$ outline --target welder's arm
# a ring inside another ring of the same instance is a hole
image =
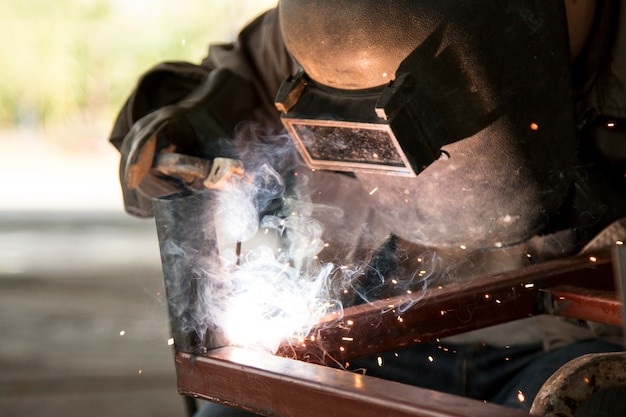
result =
[[[120,178],[126,210],[132,214],[144,217],[152,216],[152,198],[187,188],[215,157],[229,157],[227,142],[234,134],[236,126],[243,121],[261,123],[266,129],[280,129],[280,120],[273,104],[276,92],[282,80],[294,70],[294,64],[285,49],[280,34],[276,10],[270,10],[245,27],[234,44],[210,46],[208,57],[199,65],[182,62],[171,62],[159,64],[144,74],[117,117],[110,139],[121,153]]]

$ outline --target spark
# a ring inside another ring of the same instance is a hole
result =
[[[342,353],[343,351],[344,353],[345,349],[344,347],[340,347],[339,349]]]
[[[170,346],[174,345],[174,338],[169,338],[167,341],[168,346]]]
[[[616,126],[615,122],[611,121],[609,122],[608,122],[606,126],[609,128],[614,128]]]
[[[395,353],[394,354],[395,357],[399,357],[399,355],[397,352]]]
[[[518,400],[520,403],[525,401],[525,397],[522,391],[520,390],[518,390],[518,392],[517,396]]]
[[[616,242],[616,246],[617,245],[619,246],[624,245],[624,242],[620,240],[617,240]]]
[[[539,125],[537,123],[533,122],[530,125],[530,129],[534,131],[537,131],[539,129]]]
[[[392,279],[392,283],[395,285],[399,283],[398,282],[396,279]]]
[[[529,284],[524,284],[524,287],[528,289],[533,288],[534,288],[535,284],[533,283],[527,283]]]
[[[463,244],[461,244],[460,247],[462,250],[466,250],[467,248],[467,246]]]
[[[591,262],[597,262],[597,257],[594,256],[590,256],[589,259]]]
[[[494,301],[498,304],[501,304],[501,301],[498,299],[497,299]]]
[[[342,340],[345,341],[352,341],[355,339],[352,337],[342,337]]]
[[[584,382],[588,384],[590,383],[590,379],[586,377],[583,379]]]
[[[428,359],[429,362],[434,362],[434,360],[433,356],[431,356],[429,355],[427,359]]]
[[[126,334],[125,330],[123,330],[119,332],[120,337],[121,336],[124,336]]]
[[[405,320],[400,316],[398,316],[397,319],[399,322],[403,322]]]
[[[376,187],[370,191],[369,194],[370,195],[372,195],[378,191],[378,187]]]
[[[445,315],[447,312],[445,310],[441,310],[440,313],[441,316]]]
[[[443,286],[439,285],[438,287],[437,285],[437,289],[442,290],[443,288]]]
[[[380,356],[378,356],[377,360],[378,366],[382,367],[383,365],[383,358]]]
[[[141,369],[140,370],[139,368],[138,373],[140,376],[143,372],[143,370]]]
[[[411,290],[407,290],[406,293],[410,295],[411,293],[412,295],[412,291]]]
[[[485,294],[484,297],[485,299],[489,299],[490,298],[490,294]]]
[[[377,159],[379,157],[377,153],[373,153],[373,158]]]
[[[158,298],[161,294],[161,292],[159,291],[158,292],[157,290],[156,295]]]
[[[348,319],[347,324],[350,326],[354,324],[353,320],[349,320]]]
[[[313,334],[310,338],[310,339],[313,343],[316,339],[314,335]]]

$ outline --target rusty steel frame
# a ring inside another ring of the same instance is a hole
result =
[[[224,404],[238,407],[264,416],[292,416],[305,417],[338,416],[378,417],[383,416],[406,417],[523,417],[529,414],[516,410],[431,390],[424,389],[319,365],[312,364],[276,356],[267,353],[232,347],[214,349],[201,356],[195,356],[178,351],[175,358],[179,392],[184,395],[201,398]]]
[[[583,289],[602,291],[606,295],[615,288],[610,253],[604,253],[593,257],[580,256],[533,265],[522,269],[427,290],[417,296],[420,300],[400,314],[399,307],[407,301],[407,296],[386,299],[363,305],[347,308],[341,320],[330,319],[317,325],[311,330],[309,338],[296,343],[292,341],[284,343],[279,350],[280,355],[317,363],[332,364],[417,343],[440,338],[540,314],[569,315],[568,310],[548,308],[545,298],[544,290],[567,284]],[[588,298],[580,299],[576,313],[578,319],[602,321],[609,316],[611,324],[617,323],[616,319],[621,319],[621,311],[614,296],[600,300]],[[600,317],[596,308],[610,308],[611,314]]]
[[[592,257],[586,256],[553,261],[498,275],[428,290],[419,301],[400,314],[393,309],[406,298],[388,299],[369,304],[347,308],[343,320],[330,320],[321,323],[309,334],[315,336],[317,343],[285,343],[277,355],[229,346],[210,350],[200,355],[177,351],[175,357],[179,393],[237,407],[266,416],[378,416],[382,415],[458,417],[463,416],[522,416],[526,413],[479,401],[371,377],[326,366],[356,357],[514,320],[537,314],[554,314],[619,324],[622,318],[621,304],[617,301],[610,253]]]
[[[544,290],[546,295],[545,303],[549,313],[555,315],[572,318],[585,320],[619,326],[623,326],[623,311],[622,304],[615,292],[581,288],[568,285],[564,285]]]

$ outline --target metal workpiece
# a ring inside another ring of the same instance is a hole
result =
[[[542,288],[540,296],[541,296],[544,313],[564,317],[617,326],[625,326],[623,304],[626,279],[626,250],[623,245],[615,245],[604,257],[612,259],[611,268],[602,273],[597,273],[590,278],[591,282],[579,286],[572,282],[568,282],[548,288]],[[613,275],[614,283],[613,288],[607,288],[606,284],[610,283],[609,274]],[[598,259],[596,256],[589,257],[597,263]]]
[[[201,302],[197,297],[198,278],[194,256],[217,256],[218,244],[213,238],[215,231],[209,228],[200,233],[188,217],[201,218],[205,210],[211,210],[211,198],[215,191],[184,193],[154,200],[166,285],[176,352],[175,361],[179,392],[189,398],[200,398],[237,407],[265,416],[376,416],[392,414],[396,416],[516,416],[529,415],[523,412],[475,400],[370,377],[341,368],[350,359],[540,314],[574,315],[581,320],[601,320],[594,308],[558,309],[558,303],[546,304],[547,294],[557,301],[566,294],[572,299],[578,294],[604,294],[593,301],[603,308],[610,304],[615,311],[608,323],[615,323],[622,317],[617,311],[611,253],[607,252],[550,261],[495,275],[433,287],[415,295],[415,299],[405,296],[387,298],[346,308],[342,317],[331,316],[315,325],[304,340],[284,342],[276,354],[231,345],[214,326],[208,325],[203,333],[191,331],[188,323],[194,319],[194,304]],[[584,298],[583,305],[591,301]]]
[[[567,284],[589,292],[601,292],[607,299],[593,299],[586,302],[600,308],[580,308],[576,310],[577,318],[585,320],[595,320],[621,324],[621,305],[616,301],[610,253],[604,253],[593,257],[581,256],[551,261],[495,275],[429,288],[422,292],[383,299],[345,309],[343,318],[330,317],[312,328],[308,338],[299,343],[285,342],[279,350],[279,354],[311,362],[328,364],[343,363],[351,359],[495,325],[541,314],[567,315],[563,309],[545,308],[545,292],[556,286]],[[607,305],[611,306],[611,313],[602,314]]]
[[[215,191],[207,190],[203,191],[188,191],[153,199],[155,219],[159,243],[174,346],[177,351],[190,352],[201,352],[206,349],[224,346],[226,342],[218,329],[207,323],[206,331],[200,332],[195,314],[202,301],[198,299],[199,287],[205,278],[204,267],[201,263],[203,259],[215,259],[219,256],[215,230],[213,222],[201,222],[212,210]]]
[[[175,357],[179,391],[183,394],[237,407],[266,416],[289,416],[310,417],[339,416],[378,417],[383,416],[406,417],[520,417],[529,415],[521,411],[483,402],[346,371],[275,356],[268,353],[233,347],[229,347],[209,351],[200,357],[178,352]]]
[[[314,325],[305,338],[285,340],[276,353],[234,346],[225,336],[225,332],[206,310],[214,310],[212,304],[207,302],[207,289],[219,289],[225,272],[220,269],[222,243],[214,215],[221,190],[189,191],[158,198],[153,201],[175,352],[175,362],[179,392],[189,398],[196,397],[234,406],[266,416],[325,416],[329,415],[364,416],[396,415],[401,416],[522,416],[526,413],[482,402],[367,376],[350,371],[347,362],[353,359],[541,314],[550,314],[621,325],[623,318],[622,307],[615,294],[614,257],[609,251],[549,261],[506,272],[460,281],[435,283],[424,289],[345,308],[341,317],[334,311]]]
[[[623,306],[615,291],[607,291],[580,287],[569,285],[560,285],[555,287],[542,290],[543,303],[547,314],[576,319],[580,319],[617,326],[623,326],[624,318]]]

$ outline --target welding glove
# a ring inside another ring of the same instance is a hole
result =
[[[204,171],[211,159],[217,156],[231,156],[228,144],[238,122],[249,121],[261,124],[267,132],[283,131],[274,103],[274,97],[282,80],[295,70],[295,64],[284,47],[280,31],[276,8],[261,15],[242,30],[236,42],[229,44],[210,45],[208,56],[198,65],[181,62],[164,63],[156,66],[141,77],[137,86],[123,107],[115,123],[110,140],[121,152],[120,176],[126,210],[132,214],[144,217],[152,216],[152,198],[186,188],[190,179]]]
[[[164,105],[153,111],[149,112],[134,123],[119,145],[122,158],[120,173],[125,206],[130,213],[141,216],[152,216],[152,198],[187,188],[198,177],[207,176],[211,161],[217,157],[231,157],[227,139],[232,138],[237,123],[245,118],[258,103],[251,84],[230,70],[221,68],[209,72],[186,96],[174,103]],[[138,112],[150,107],[141,102],[134,106],[129,106],[130,111]],[[193,75],[192,79],[199,78],[202,72],[200,68],[187,67]],[[190,80],[185,79],[180,82],[182,88],[178,92],[192,85]],[[168,98],[169,89],[165,89],[164,98]],[[173,154],[176,158],[162,158]]]

